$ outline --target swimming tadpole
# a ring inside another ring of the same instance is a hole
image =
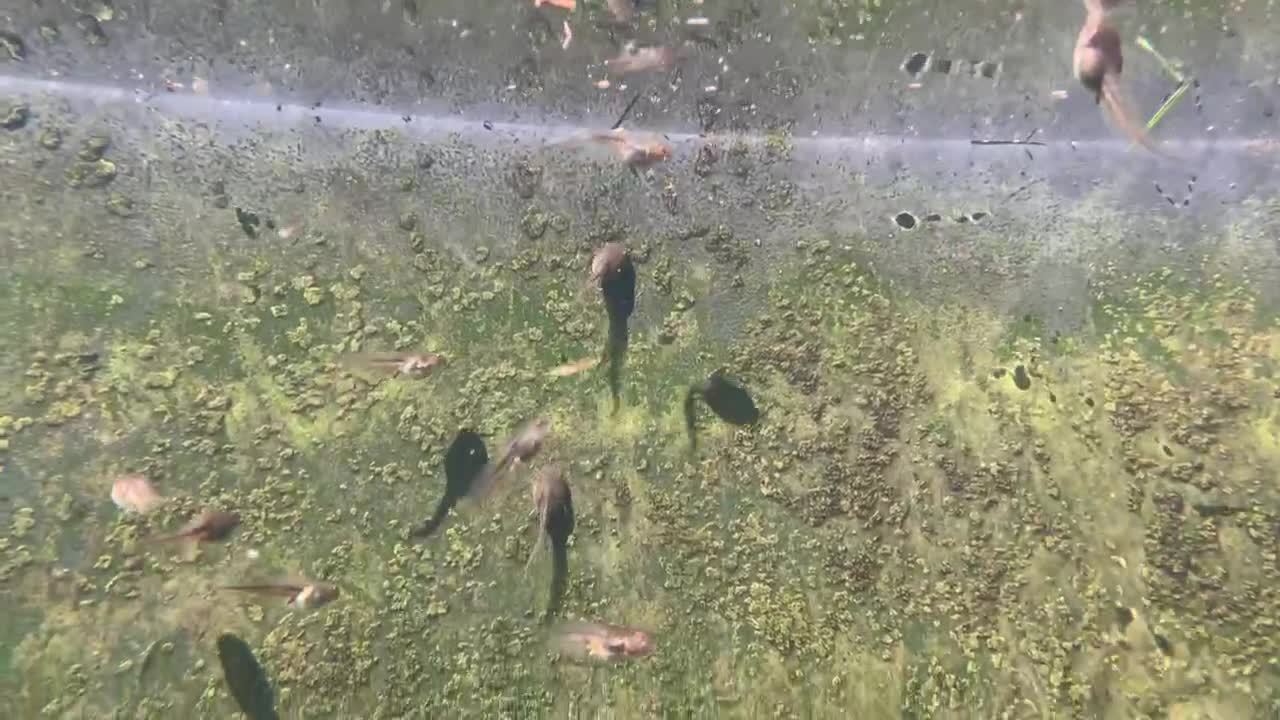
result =
[[[248,645],[236,635],[224,632],[217,640],[218,654],[230,692],[243,713],[251,720],[277,720],[278,716],[274,706],[274,693],[265,671],[259,663]]]
[[[636,272],[630,256],[624,252],[614,267],[600,276],[600,285],[608,319],[608,332],[603,355],[615,412],[619,409],[621,398],[621,375],[629,342],[629,318],[634,311],[636,287]]]
[[[537,456],[551,431],[551,422],[549,418],[539,416],[526,423],[505,443],[503,453],[496,463],[486,463],[472,482],[470,496],[481,501],[488,497],[509,470],[516,466],[527,463]]]
[[[534,559],[544,534],[551,547],[552,557],[552,578],[548,604],[544,618],[548,623],[558,614],[567,585],[568,573],[568,541],[574,529],[575,521],[571,490],[566,479],[563,465],[553,464],[542,470],[535,478],[532,485],[532,496],[534,508],[538,516],[538,540],[526,566]]]
[[[446,453],[445,464],[446,489],[431,518],[410,533],[413,538],[424,538],[429,537],[436,532],[446,519],[448,514],[458,501],[472,492],[473,484],[476,478],[488,463],[488,454],[483,440],[477,433],[463,428],[457,435]]]
[[[737,426],[753,425],[759,418],[759,411],[747,390],[739,384],[725,376],[722,371],[718,370],[710,375],[706,381],[691,386],[687,391],[684,402],[684,411],[687,431],[690,439],[691,449],[696,450],[697,444],[696,413],[696,400],[700,398],[721,420]]]

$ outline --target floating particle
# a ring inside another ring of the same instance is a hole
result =
[[[20,62],[24,60],[26,55],[25,45],[19,36],[10,32],[0,31],[0,48],[4,49],[4,54],[0,57],[4,57],[11,60]]]
[[[25,127],[30,117],[30,109],[25,105],[20,104],[8,108],[6,112],[0,113],[0,127],[6,130],[13,131],[21,129]]]

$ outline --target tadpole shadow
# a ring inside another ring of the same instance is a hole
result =
[[[759,418],[759,411],[748,391],[736,381],[730,379],[720,370],[716,370],[705,381],[690,386],[684,398],[684,413],[691,451],[696,451],[697,445],[696,400],[701,399],[714,414],[724,421],[737,426],[747,426],[756,423]]]
[[[244,714],[251,720],[278,720],[278,715],[274,706],[275,699],[273,689],[265,671],[257,660],[248,644],[234,634],[224,633],[217,638],[217,650],[226,681],[233,697]]]

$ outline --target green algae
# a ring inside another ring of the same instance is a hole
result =
[[[0,383],[0,435],[10,442],[1,479],[14,502],[0,541],[0,576],[30,631],[12,649],[16,672],[0,682],[14,716],[184,713],[215,718],[231,711],[207,638],[232,629],[261,651],[286,717],[619,715],[861,717],[1140,716],[1199,706],[1259,714],[1276,701],[1276,488],[1262,476],[1280,466],[1272,368],[1280,359],[1277,329],[1248,287],[1203,275],[1107,273],[1086,328],[1058,337],[1036,319],[911,298],[830,241],[805,242],[795,269],[752,284],[766,304],[735,333],[721,334],[709,294],[724,288],[746,250],[729,232],[708,233],[705,265],[662,243],[636,243],[642,296],[626,370],[623,409],[614,417],[601,374],[549,379],[547,369],[600,350],[606,329],[596,298],[579,296],[590,243],[542,232],[537,246],[479,256],[432,245],[429,232],[394,254],[308,255],[212,251],[199,283],[138,273],[133,255],[104,261],[63,257],[17,267],[0,300],[1,365],[19,369]],[[533,619],[545,603],[546,568],[517,572],[532,546],[525,489],[509,487],[489,504],[466,507],[432,543],[406,542],[443,484],[442,453],[458,427],[475,427],[494,443],[535,412],[552,416],[556,429],[547,457],[567,462],[579,512],[566,606],[573,615],[649,627],[660,644],[655,657],[606,673],[549,662]],[[719,366],[742,378],[764,411],[754,429],[709,423],[696,456],[687,451],[678,407],[681,390]],[[215,585],[292,573],[340,584],[343,600],[315,614],[222,596]],[[202,507],[234,508],[246,521],[228,545],[204,547],[195,563],[136,539],[175,528]],[[340,362],[348,351],[437,350],[449,360],[422,379],[364,376]],[[112,476],[143,471],[172,502],[152,517],[122,517],[106,498]],[[176,638],[182,650],[156,658],[145,686],[125,684],[143,648]],[[88,373],[58,356],[100,347],[101,368]],[[1022,363],[1032,384],[1025,391],[992,370]],[[1240,514],[1202,516],[1194,505],[1239,505]],[[1116,605],[1137,608],[1123,631],[1113,621]],[[138,309],[144,298],[164,298],[150,313]]]

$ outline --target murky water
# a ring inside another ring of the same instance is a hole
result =
[[[1202,81],[1156,135],[1195,160],[1174,166],[1125,147],[1071,80],[1069,54],[1083,8],[966,3],[642,2],[634,20],[618,24],[605,3],[580,0],[574,12],[530,3],[203,4],[190,19],[144,2],[6,5],[0,21],[0,266],[0,713],[11,718],[228,717],[239,711],[217,642],[229,632],[252,648],[280,717],[1270,718],[1280,713],[1280,379],[1275,131],[1262,120],[1278,101],[1263,1],[1224,11],[1194,3],[1153,3],[1132,15],[1127,41],[1144,36]],[[461,429],[477,431],[495,461],[514,432],[535,416],[552,421],[547,442],[481,497],[464,498],[432,537],[413,537],[446,491],[445,453]],[[564,598],[551,604],[552,552],[535,550],[534,478],[557,462],[564,467],[575,511]],[[560,619],[607,623],[647,632],[655,651],[613,663],[576,663],[547,644]],[[608,129],[627,108],[625,128],[656,131],[673,156],[630,168],[612,148],[561,142]],[[673,69],[600,87],[603,62],[626,40],[677,48]],[[594,250],[622,242],[635,269],[635,305],[629,315],[588,280]],[[270,582],[334,584],[339,598],[314,610],[221,587]],[[239,513],[240,525],[223,542],[150,544],[206,509]],[[1125,69],[1150,112],[1174,89],[1154,56],[1132,47]],[[167,501],[147,516],[125,513],[111,499],[113,480],[142,474]],[[368,353],[438,353],[444,361],[421,372],[382,372],[358,361]],[[703,383],[718,369],[747,391],[758,417],[731,391]]]

